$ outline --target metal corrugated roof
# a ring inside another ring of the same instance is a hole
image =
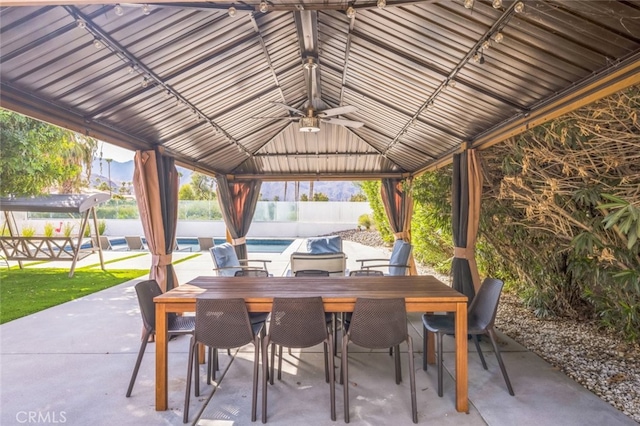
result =
[[[640,81],[640,3],[621,1],[505,1],[496,9],[491,2],[477,0],[467,9],[462,1],[389,1],[383,10],[370,0],[354,3],[356,14],[351,18],[344,13],[351,2],[271,1],[267,13],[258,12],[258,3],[180,2],[151,4],[148,16],[142,13],[142,4],[123,3],[124,15],[116,15],[113,5],[85,5],[73,0],[55,6],[55,1],[37,1],[43,5],[0,8],[0,105],[130,149],[142,149],[161,146],[181,164],[204,172],[273,179],[365,178],[415,174],[444,163],[461,147],[486,147],[569,110]],[[303,110],[310,94],[319,96],[310,100],[316,111],[348,105],[358,108],[339,118],[365,123],[359,128],[321,123],[319,133],[300,133],[297,114],[276,103]],[[232,4],[238,10],[233,17],[227,11]],[[28,3],[5,1],[4,5]]]

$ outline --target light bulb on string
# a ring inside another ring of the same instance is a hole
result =
[[[121,5],[120,4],[116,4],[114,8],[114,13],[118,16],[123,16],[124,12],[124,11]]]
[[[386,0],[378,0],[377,3],[377,7],[381,9],[385,8],[386,6]]]
[[[525,6],[523,2],[519,1],[514,7],[514,11],[517,13],[522,13],[524,10]]]
[[[493,0],[492,2],[492,6],[496,9],[498,9],[502,7],[502,0]]]
[[[482,44],[482,49],[485,50],[489,49],[490,47],[490,42],[489,40],[485,40]]]
[[[354,17],[356,13],[355,9],[351,6],[349,6],[346,11],[346,16],[350,18],[352,18]]]
[[[474,4],[474,0],[464,0],[464,7],[468,9],[470,9],[472,8]]]
[[[234,17],[236,15],[237,11],[235,7],[231,6],[228,10],[228,14],[230,17]]]
[[[261,1],[259,5],[259,8],[260,12],[265,13],[268,11],[268,3],[267,5],[266,1]]]
[[[149,15],[151,11],[151,10],[150,6],[147,4],[143,4],[142,9],[142,13],[145,15]]]
[[[501,32],[497,32],[499,33],[496,33],[493,39],[495,43],[501,43],[503,41],[504,37],[502,33]]]
[[[78,18],[77,23],[78,28],[83,29],[87,28],[86,27],[86,22],[83,20]]]
[[[99,50],[100,48],[101,50],[104,46],[104,45],[99,39],[95,39],[93,43],[94,47]]]

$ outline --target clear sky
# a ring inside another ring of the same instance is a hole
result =
[[[102,149],[102,159],[112,159],[118,162],[126,162],[134,159],[134,151],[129,150],[125,149],[100,141],[98,145],[98,148],[96,156],[100,157],[100,152]]]

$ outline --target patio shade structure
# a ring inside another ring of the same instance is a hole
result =
[[[172,263],[172,256],[176,235],[178,199],[178,176],[174,159],[164,155],[158,150],[153,151],[137,151],[134,158],[134,165],[133,186],[148,248],[152,255],[152,261],[149,278],[157,281],[164,293],[165,292],[179,285]]]
[[[256,179],[245,181],[229,181],[223,174],[217,177],[217,185],[218,199],[224,221],[232,239],[231,243],[234,247],[237,255],[239,259],[248,259],[248,254],[245,235],[246,237],[254,215],[260,193],[261,181]]]
[[[99,240],[97,215],[95,209],[97,205],[110,199],[109,194],[97,193],[95,194],[57,194],[35,197],[18,197],[0,198],[0,208],[3,212],[9,235],[0,235],[0,244],[5,259],[17,261],[21,269],[24,260],[53,261],[72,261],[68,277],[73,277],[77,261],[97,251],[99,255],[101,267],[104,271],[104,262],[102,250]],[[12,212],[33,212],[77,214],[80,219],[77,235],[61,236],[20,236],[17,224]],[[88,247],[83,248],[83,238],[87,227],[92,231],[89,235],[91,243],[87,242]],[[89,225],[89,220],[93,220],[93,229]]]
[[[468,150],[459,154],[455,154],[453,160],[452,207],[452,226],[454,245],[454,257],[452,263],[453,288],[468,296],[470,302],[481,285],[475,256],[475,245],[479,224],[482,184],[481,168],[476,150]]]
[[[234,3],[235,15],[229,15],[230,1],[162,2],[143,6],[139,1],[116,4],[88,4],[83,0],[47,1],[5,0],[0,19],[0,106],[134,151],[161,148],[180,165],[212,176],[225,174],[229,180],[295,181],[316,180],[358,180],[411,177],[451,162],[453,154],[467,147],[481,150],[588,103],[640,82],[640,3],[624,1],[517,1],[461,0],[387,1],[385,8],[377,8],[377,0],[351,2],[269,1],[263,13],[258,0]],[[299,111],[307,113],[310,107],[319,127],[303,126]],[[340,107],[342,114],[323,120],[319,111]],[[345,126],[342,120],[364,122],[362,127]],[[350,5],[355,13],[345,13]]]

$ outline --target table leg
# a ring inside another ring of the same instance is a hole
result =
[[[455,368],[456,376],[456,408],[458,412],[468,412],[468,350],[467,321],[467,303],[458,303],[456,313],[455,330],[456,352],[456,364]]]
[[[435,364],[436,362],[435,347],[435,334],[429,331],[427,331],[428,335],[427,346],[427,363],[430,364]]]
[[[164,303],[156,303],[156,391],[156,411],[163,411],[167,410],[167,392],[168,380],[167,382],[168,371],[167,324],[167,314]]]

